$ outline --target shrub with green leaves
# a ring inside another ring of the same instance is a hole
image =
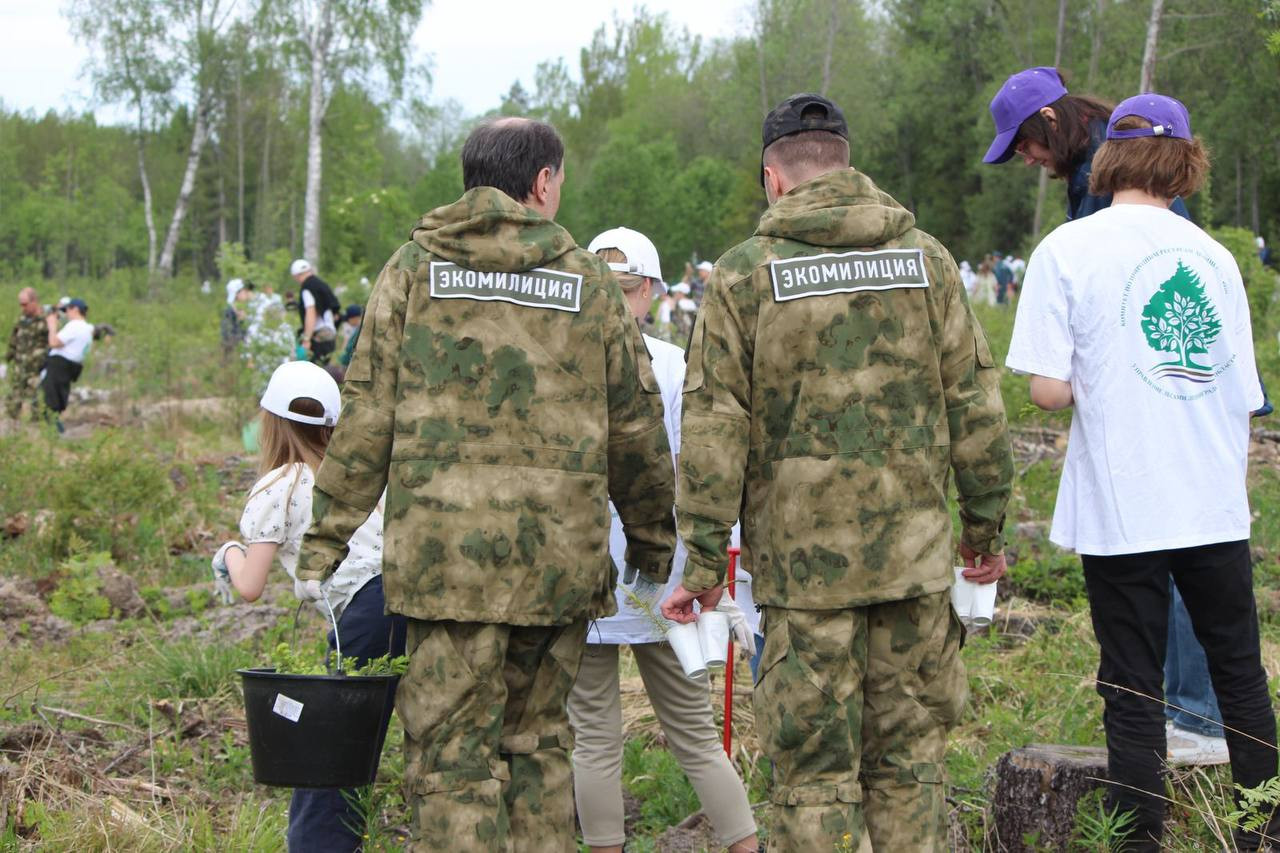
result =
[[[86,555],[71,557],[60,566],[63,577],[50,597],[49,607],[54,614],[77,625],[82,625],[92,621],[111,618],[111,605],[107,598],[101,595],[101,583],[98,570],[112,565],[110,553],[97,552]]]

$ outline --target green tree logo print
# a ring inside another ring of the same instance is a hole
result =
[[[1179,261],[1175,273],[1159,287],[1143,309],[1141,327],[1149,346],[1158,351],[1172,353],[1176,359],[1158,364],[1152,371],[1160,376],[1174,375],[1199,381],[1212,379],[1211,365],[1196,364],[1195,356],[1207,354],[1208,348],[1220,335],[1222,327],[1216,308],[1205,292],[1204,286],[1195,272]]]

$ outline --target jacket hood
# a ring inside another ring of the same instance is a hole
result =
[[[489,187],[478,187],[468,191],[456,202],[433,210],[423,216],[411,234],[411,239],[433,255],[467,268],[485,272],[506,272],[523,271],[547,264],[577,246],[574,240],[564,228],[523,205],[499,190]]]
[[[825,174],[799,185],[779,199],[763,214],[756,232],[758,236],[793,240],[818,246],[847,248],[879,245],[898,238],[915,226],[914,215],[881,190],[864,174],[850,168]]]

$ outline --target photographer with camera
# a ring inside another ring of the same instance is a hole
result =
[[[60,415],[68,405],[71,386],[80,376],[84,361],[94,337],[94,327],[85,318],[89,307],[83,300],[76,298],[60,303],[56,309],[47,312],[45,319],[48,332],[49,355],[46,362],[44,377],[41,385],[46,408],[54,413],[55,423],[59,432],[63,431]],[[65,322],[59,329],[59,315],[65,316]]]

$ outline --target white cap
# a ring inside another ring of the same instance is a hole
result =
[[[311,264],[305,259],[300,258],[293,261],[290,266],[290,276],[296,276],[314,271]]]
[[[702,271],[711,271],[713,268],[713,263],[704,260],[699,263],[696,268]]]
[[[609,263],[609,268],[616,272],[630,273],[655,280],[662,293],[666,293],[667,287],[662,278],[657,250],[653,243],[644,235],[637,231],[623,227],[617,227],[601,233],[592,240],[588,247],[589,252],[596,253],[603,249],[614,248],[622,252],[627,258],[627,262]]]
[[[669,287],[672,293],[685,294],[691,294],[691,289],[689,284],[683,281]]]
[[[226,287],[227,304],[233,304],[235,299],[238,294],[245,286],[244,281],[239,278],[233,278],[227,282]],[[206,280],[206,285],[209,283]]]
[[[293,361],[283,364],[274,371],[260,402],[262,408],[284,419],[307,424],[326,426],[336,426],[340,407],[340,392],[336,381],[321,366],[305,361]],[[322,404],[325,413],[321,417],[309,416],[290,411],[289,405],[297,398],[311,398]]]
[[[677,303],[677,308],[683,312],[692,313],[697,311],[698,305],[691,299],[686,297],[680,299]]]

